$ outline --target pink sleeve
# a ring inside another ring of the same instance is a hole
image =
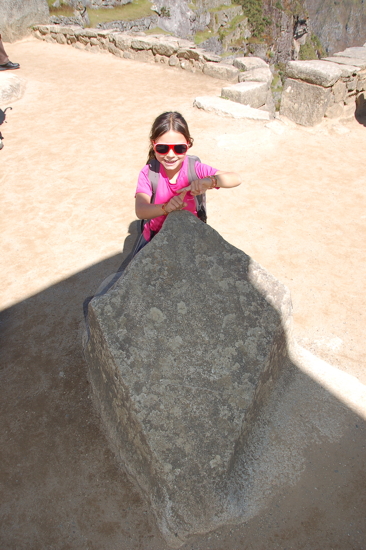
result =
[[[218,170],[217,169],[202,163],[198,162],[196,162],[195,167],[198,178],[200,179],[204,178],[208,176],[215,175]]]
[[[150,198],[152,195],[152,187],[148,176],[149,170],[149,165],[146,165],[140,172],[138,178],[137,186],[135,195],[135,197],[137,193],[143,193],[149,196]]]

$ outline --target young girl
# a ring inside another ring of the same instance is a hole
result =
[[[193,144],[193,139],[190,134],[187,123],[181,114],[177,112],[165,112],[156,118],[152,126],[150,137],[150,147],[148,159],[148,163],[155,158],[159,163],[159,178],[154,203],[151,205],[152,187],[149,177],[149,163],[144,167],[139,174],[136,192],[136,214],[138,218],[148,220],[144,227],[143,233],[134,253],[136,253],[151,240],[151,236],[157,233],[161,228],[168,214],[176,210],[188,210],[197,216],[196,205],[194,197],[204,193],[210,189],[223,187],[228,188],[238,186],[241,182],[237,173],[220,171],[214,168],[199,162],[194,163],[198,179],[189,183],[188,176],[188,163],[187,152]]]

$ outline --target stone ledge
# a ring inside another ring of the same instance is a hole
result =
[[[366,62],[366,48],[364,47],[349,47],[351,48],[346,48],[344,51],[340,52],[334,54],[335,57],[348,57],[353,58],[360,59]]]
[[[200,97],[196,97],[193,103],[194,107],[204,110],[208,112],[212,112],[220,116],[224,116],[239,119],[246,119],[270,121],[272,117],[269,112],[262,110],[253,108],[246,105],[242,105],[229,100],[217,97],[207,96],[202,96]]]
[[[359,69],[365,69],[366,67],[366,61],[363,61],[360,59],[348,57],[338,56],[332,56],[334,57],[330,57],[324,58],[324,61],[330,61],[334,63],[346,65],[351,66],[353,66]]]

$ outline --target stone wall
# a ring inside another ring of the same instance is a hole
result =
[[[119,57],[146,62],[157,62],[192,72],[201,72],[212,77],[235,82],[239,82],[240,70],[229,63],[225,63],[220,56],[197,47],[193,42],[171,36],[159,35],[142,36],[120,32],[113,29],[108,30],[92,29],[83,29],[78,26],[40,25],[34,27],[33,32],[36,37],[42,40],[62,44],[68,44],[78,48],[93,52],[109,52]]]
[[[298,124],[306,126],[313,126],[320,123],[324,118],[344,118],[353,117],[357,110],[364,110],[366,85],[366,44],[362,47],[350,48],[321,60],[303,61],[292,61],[288,63],[286,70],[286,79],[281,104],[280,113]]]

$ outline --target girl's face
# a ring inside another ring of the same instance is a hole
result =
[[[187,151],[182,154],[177,154],[174,150],[174,148],[170,148],[166,154],[159,154],[155,149],[155,154],[157,159],[164,167],[166,171],[168,176],[172,177],[179,171],[183,163],[185,157],[187,153]],[[183,134],[174,131],[174,130],[170,130],[160,136],[153,142],[153,146],[156,146],[157,144],[178,145],[188,145],[186,139]]]

